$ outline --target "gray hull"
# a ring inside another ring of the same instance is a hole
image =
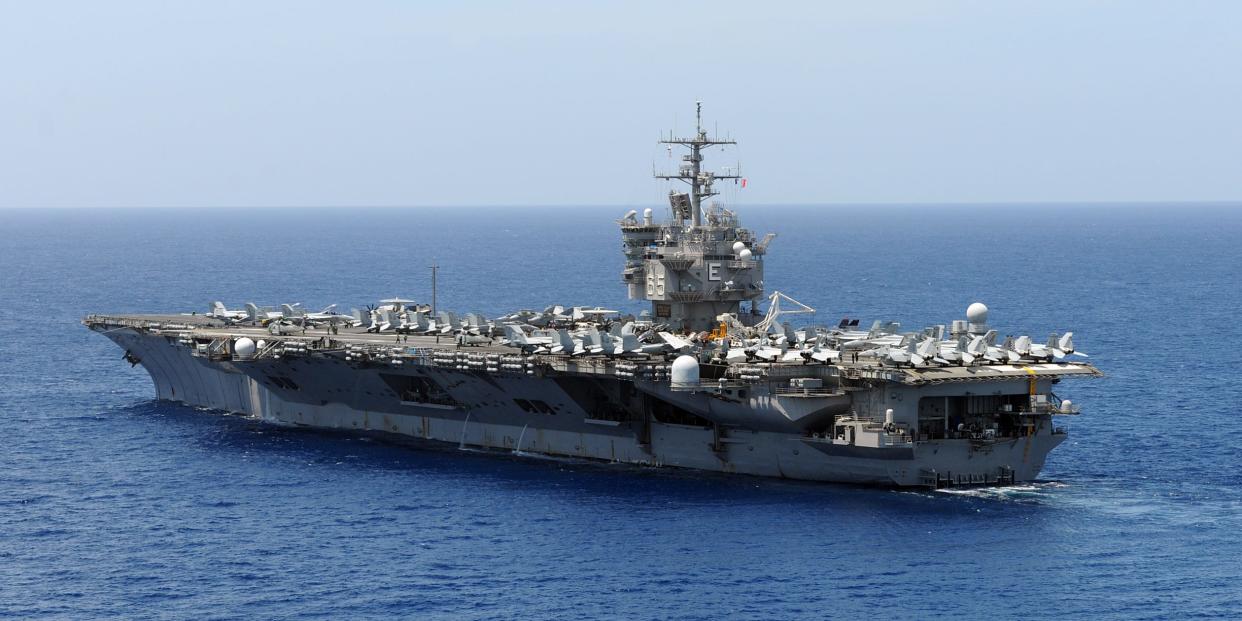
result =
[[[661,393],[658,387],[639,380],[492,373],[441,367],[367,368],[330,358],[245,362],[218,360],[192,355],[192,349],[164,336],[122,327],[99,330],[133,355],[151,375],[159,399],[252,416],[271,423],[328,429],[368,431],[483,448],[653,466],[666,466],[804,480],[906,486],[1003,483],[1035,479],[1048,453],[1066,437],[1047,423],[1025,436],[982,444],[962,439],[938,439],[913,442],[907,447],[878,448],[835,442],[827,437],[729,424],[726,416],[708,424],[663,420],[656,414],[635,415],[639,403]],[[394,395],[393,381],[424,377],[428,385],[444,389],[443,403],[429,403],[425,394],[412,401]]]

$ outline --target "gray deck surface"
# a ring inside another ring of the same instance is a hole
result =
[[[300,329],[288,334],[272,335],[265,327],[243,324],[228,325],[224,321],[203,315],[161,314],[117,314],[113,315],[94,315],[88,320],[168,324],[178,324],[191,327],[196,336],[215,338],[248,337],[256,341],[278,339],[317,340],[326,337],[332,341],[332,348],[341,348],[347,345],[385,346],[442,349],[458,349],[454,336],[449,335],[434,336],[418,335],[398,335],[392,332],[370,333],[360,327],[340,327],[338,334],[332,334],[325,328],[308,328],[303,333]],[[1019,377],[1080,375],[1087,376],[1102,375],[1095,367],[1085,362],[1062,361],[1046,363],[1026,362],[1018,364],[992,364],[961,366],[902,368],[880,365],[873,360],[864,359],[854,362],[848,357],[833,365],[845,369],[869,370],[905,374],[909,380],[924,381],[980,381]],[[491,344],[462,346],[461,351],[520,355],[519,349],[502,345],[499,338]],[[756,364],[770,364],[776,366],[802,366],[803,362],[784,362],[764,363],[757,360]],[[578,360],[595,358],[587,355]],[[660,356],[649,357],[658,360]]]

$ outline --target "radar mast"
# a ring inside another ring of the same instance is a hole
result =
[[[682,156],[682,163],[676,173],[655,173],[654,178],[685,181],[690,187],[689,196],[670,190],[670,205],[673,210],[674,218],[683,224],[688,217],[696,228],[702,226],[702,199],[719,194],[712,188],[716,179],[740,179],[740,169],[733,174],[719,174],[702,170],[702,148],[718,145],[736,145],[735,140],[710,137],[702,126],[701,114],[702,102],[696,101],[696,132],[693,138],[680,138],[673,136],[671,132],[668,138],[662,138],[658,143],[669,145],[681,145],[689,147],[690,153]]]

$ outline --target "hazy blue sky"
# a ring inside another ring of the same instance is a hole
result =
[[[655,142],[661,130],[690,128],[694,100],[703,99],[708,119],[743,142],[717,163],[740,161],[750,185],[738,198],[751,203],[1242,200],[1242,2],[628,2],[296,2],[0,2],[0,206],[639,204],[661,201],[667,187],[650,179],[652,163],[669,162]]]

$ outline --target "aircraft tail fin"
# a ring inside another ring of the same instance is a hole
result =
[[[559,344],[568,352],[574,352],[576,345],[573,339],[566,330],[560,329],[555,331],[558,344]]]
[[[504,330],[506,339],[512,344],[517,345],[528,345],[529,343],[525,333],[517,326],[513,324],[504,324]]]
[[[632,332],[622,335],[622,349],[626,352],[633,352],[639,348],[639,343],[637,337]]]
[[[452,330],[458,330],[461,326],[460,322],[454,313],[447,311],[440,311],[437,315],[437,324],[443,328],[446,327]]]
[[[430,329],[430,324],[425,312],[421,311],[416,311],[413,316],[413,324],[417,330],[425,331]]]
[[[1021,335],[1014,341],[1013,348],[1020,354],[1026,354],[1030,353],[1032,343],[1030,337],[1025,335]]]
[[[1071,352],[1074,351],[1073,336],[1073,332],[1067,332],[1059,338],[1057,343],[1057,347],[1062,350]]]
[[[972,337],[965,351],[977,357],[985,355],[987,352],[988,345],[986,341],[986,335]]]
[[[589,346],[593,348],[602,348],[603,344],[602,337],[597,328],[593,325],[586,330],[586,340]]]
[[[995,346],[998,334],[996,330],[992,329],[987,332],[983,337],[986,344],[990,346]]]

